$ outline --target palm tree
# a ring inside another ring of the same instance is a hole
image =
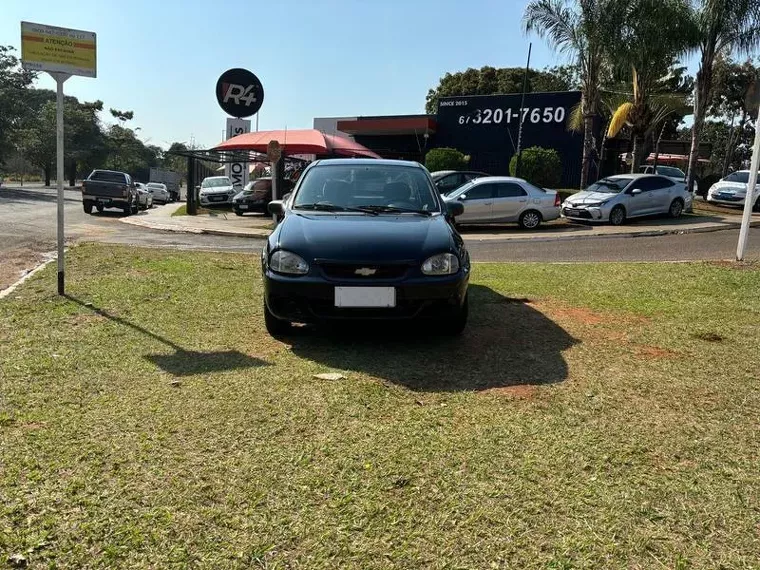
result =
[[[583,159],[581,177],[581,188],[586,187],[593,146],[593,123],[599,109],[600,101],[600,80],[604,67],[608,34],[613,30],[613,4],[619,4],[621,0],[577,0],[572,3],[566,0],[531,0],[525,10],[523,18],[524,29],[526,33],[535,31],[540,37],[544,38],[555,51],[569,55],[575,60],[580,70],[580,79],[582,96],[581,107],[584,129]]]
[[[694,44],[701,55],[699,68],[696,77],[693,111],[694,120],[687,178],[687,188],[693,188],[693,184],[698,156],[700,135],[711,96],[714,67],[718,53],[730,51],[748,55],[760,45],[760,0],[695,0],[696,5],[691,13],[691,20],[697,40]]]
[[[618,74],[627,74],[631,85],[631,98],[616,109],[610,122],[607,135],[614,138],[624,126],[630,127],[633,144],[632,172],[638,170],[642,157],[645,142],[658,126],[674,111],[683,106],[683,97],[662,92],[678,56],[687,50],[691,40],[692,28],[688,22],[689,7],[686,0],[635,0],[619,5],[620,37],[610,48],[609,56]]]

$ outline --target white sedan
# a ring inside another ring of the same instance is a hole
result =
[[[725,205],[743,206],[746,199],[750,170],[742,170],[731,173],[708,189],[707,200],[709,203]],[[754,211],[760,211],[760,187],[755,190],[755,200],[753,206]]]
[[[171,201],[171,196],[168,190],[166,185],[162,183],[150,182],[146,185],[147,191],[151,193],[155,202],[165,204]]]

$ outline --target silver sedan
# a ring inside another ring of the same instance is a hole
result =
[[[692,206],[692,194],[686,191],[684,182],[675,182],[664,176],[639,174],[614,175],[601,179],[590,186],[584,191],[571,195],[562,205],[562,215],[567,218],[580,221],[607,222],[613,225],[620,225],[630,218],[661,214],[667,214],[675,219]]]
[[[556,220],[560,215],[560,199],[556,191],[539,188],[522,179],[510,177],[483,177],[471,181],[443,196],[446,202],[461,202],[464,206],[464,213],[456,218],[456,224],[484,224],[517,222],[523,229],[535,229],[544,221]]]

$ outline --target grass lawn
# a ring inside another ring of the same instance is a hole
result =
[[[73,248],[67,259],[68,300],[55,297],[55,266],[49,266],[0,305],[0,563],[35,568],[473,568],[548,569],[759,568],[760,559],[760,268],[715,264],[475,265],[471,295],[471,326],[459,340],[388,330],[383,335],[331,334],[303,329],[283,343],[264,334],[257,256],[148,250],[88,245]],[[321,381],[314,374],[338,371],[347,378]]]

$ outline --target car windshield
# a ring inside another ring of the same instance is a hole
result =
[[[623,178],[610,178],[602,179],[589,186],[586,190],[588,192],[595,192],[616,194],[623,190],[634,178],[625,177]]]
[[[212,178],[208,178],[204,179],[201,186],[204,188],[209,188],[220,187],[231,186],[230,178],[225,177],[216,177]]]
[[[739,171],[730,174],[723,179],[724,181],[731,182],[737,182],[746,184],[749,180],[749,171]]]
[[[380,213],[387,212],[394,213],[408,211],[432,213],[440,211],[439,201],[426,173],[423,169],[406,166],[379,163],[370,165],[324,164],[316,166],[305,173],[294,201],[294,209],[347,210],[362,208]]]
[[[459,194],[463,193],[473,185],[474,181],[475,180],[464,183],[463,185],[452,188],[441,192],[441,196],[447,197],[452,195],[456,193]]]
[[[678,168],[674,167],[658,166],[656,172],[657,174],[673,178],[685,178],[685,173]]]
[[[90,180],[110,182],[125,184],[126,182],[126,178],[124,174],[119,172],[105,171],[94,171],[89,178]]]

